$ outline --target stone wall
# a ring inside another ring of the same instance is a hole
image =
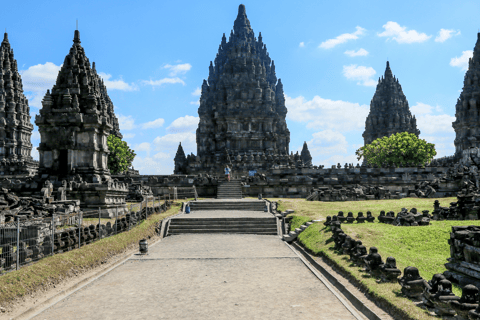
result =
[[[308,196],[312,188],[327,187],[338,188],[352,186],[358,184],[376,186],[382,186],[387,189],[393,194],[400,193],[408,193],[415,190],[415,184],[424,181],[432,181],[436,179],[440,179],[436,196],[440,197],[452,195],[459,190],[458,182],[442,180],[445,176],[449,168],[445,167],[375,168],[360,167],[352,168],[283,168],[279,166],[264,172],[258,170],[255,177],[248,177],[248,171],[236,172],[232,173],[233,178],[241,180],[244,184],[243,192],[245,196],[255,197],[260,193],[265,197],[281,197],[304,198]],[[215,197],[217,185],[225,180],[225,176],[193,175],[158,175],[122,176],[113,176],[120,181],[128,182],[135,181],[143,181],[145,185],[150,186],[155,196],[162,195],[169,192],[169,187],[188,187],[195,186],[200,197]]]

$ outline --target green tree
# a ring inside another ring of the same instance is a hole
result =
[[[383,164],[396,165],[411,163],[415,165],[424,164],[430,162],[437,153],[435,150],[435,145],[417,137],[414,133],[402,132],[386,137],[379,138],[375,140],[370,144],[364,146],[355,151],[359,161],[362,157],[370,164],[379,166]]]
[[[112,174],[118,174],[124,172],[131,166],[135,156],[136,156],[134,150],[130,149],[125,141],[123,141],[119,138],[112,134],[108,137],[107,142],[110,153],[108,157],[108,167]]]

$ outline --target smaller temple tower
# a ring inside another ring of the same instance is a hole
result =
[[[95,68],[95,62],[91,66],[80,43],[79,31],[75,30],[74,43],[65,59],[52,91],[48,90],[42,102],[43,107],[35,120],[41,135],[41,142],[38,149],[40,154],[40,172],[63,177],[79,174],[88,182],[98,182],[109,180],[110,174],[107,165],[108,153],[107,138],[112,133],[116,133],[113,124],[116,119],[113,114],[113,104],[108,96],[104,85]]]
[[[364,146],[379,138],[402,132],[414,133],[418,137],[421,131],[417,129],[415,116],[412,117],[406,97],[402,90],[399,80],[393,74],[390,68],[389,62],[387,60],[385,73],[379,80],[373,97],[370,104],[370,111],[366,121],[365,130],[362,136],[364,137]]]
[[[116,119],[113,109],[113,104],[108,96],[105,85],[97,73],[94,62],[91,66],[80,41],[80,35],[77,29],[74,36],[73,44],[58,74],[56,83],[51,90],[47,91],[42,102],[42,108],[36,118],[36,122],[41,136],[41,142],[38,148],[40,157],[39,172],[43,180],[47,178],[57,184],[61,181],[67,190],[68,199],[80,200],[82,208],[88,210],[96,210],[100,209],[103,217],[111,217],[118,213],[127,212],[125,198],[129,189],[122,183],[112,180],[108,166],[108,157],[109,151],[106,138],[111,134],[121,137],[119,130],[115,126]],[[66,188],[68,180],[71,186]]]
[[[33,127],[31,123],[30,109],[28,105],[28,101],[23,92],[22,80],[17,67],[17,62],[15,58],[8,39],[8,34],[4,33],[4,38],[0,46],[0,172],[5,175],[20,174],[28,174],[32,175],[36,172],[38,164],[34,162],[31,156],[32,145],[31,138]]]
[[[301,153],[301,159],[304,164],[304,165],[309,167],[312,166],[312,157],[308,148],[306,141],[305,140]]]
[[[180,141],[174,160],[175,165],[174,174],[181,174],[185,173],[186,160],[187,160],[182,146]]]
[[[452,123],[456,136],[454,141],[455,147],[455,156],[460,157],[463,151],[472,147],[480,147],[480,85],[479,81],[480,75],[480,32],[477,35],[477,41],[473,53],[473,57],[469,59],[469,65],[464,78],[464,84],[463,89],[456,103],[456,120]]]

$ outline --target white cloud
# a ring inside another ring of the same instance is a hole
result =
[[[357,84],[367,86],[376,86],[377,82],[371,78],[377,73],[372,67],[358,66],[354,64],[348,66],[343,66],[343,73],[346,78],[350,80],[354,80],[358,81]]]
[[[444,42],[448,39],[452,37],[453,35],[457,36],[461,34],[461,33],[462,32],[451,29],[445,29],[441,28],[439,32],[436,38],[435,37],[435,42],[439,42],[443,43]]]
[[[150,143],[146,142],[143,142],[137,145],[133,148],[135,151],[136,152],[144,151],[148,153],[147,154],[148,158],[150,153],[151,147]]]
[[[415,106],[410,107],[411,113],[417,116],[423,114],[429,114],[433,112],[434,111],[439,112],[443,112],[442,108],[441,107],[437,105],[434,107],[424,103],[418,102],[417,103]]]
[[[201,88],[199,87],[197,87],[192,93],[193,96],[200,96],[201,94]]]
[[[190,104],[193,105],[198,105],[199,107],[200,103],[199,101],[191,101]]]
[[[170,159],[172,158],[171,154],[166,153],[162,152],[160,152],[156,153],[153,157],[155,159]]]
[[[131,139],[135,137],[137,135],[133,133],[126,133],[128,134],[123,134],[123,138],[126,139]]]
[[[135,128],[134,118],[133,120],[132,116],[126,116],[119,114],[117,114],[117,117],[119,122],[119,126],[121,131],[126,130],[131,130]]]
[[[38,161],[39,159],[39,153],[36,147],[33,147],[31,153],[31,155],[33,159]]]
[[[347,153],[348,142],[343,134],[337,131],[329,129],[323,131],[317,132],[312,134],[313,139],[307,142],[308,147],[312,155],[324,156],[330,154],[336,154],[343,153],[343,154]]]
[[[158,118],[158,119],[142,124],[142,129],[149,129],[162,127],[165,121],[163,118]]]
[[[105,86],[110,90],[132,91],[138,90],[138,87],[134,84],[129,84],[123,81],[123,80],[120,76],[120,79],[116,80],[110,80],[111,76],[110,74],[102,73],[104,72],[99,72],[98,74],[104,81]]]
[[[193,150],[196,149],[196,134],[192,132],[184,132],[182,133],[170,133],[166,135],[156,137],[153,142],[156,147],[156,151],[164,151],[170,149],[174,149],[176,153],[176,151],[180,142],[181,142],[184,149],[189,149]]]
[[[335,100],[326,99],[316,96],[311,100],[307,100],[302,96],[292,98],[286,95],[286,105],[289,111],[287,115],[288,119],[294,121],[307,123],[306,127],[312,129],[320,128],[324,129],[328,129],[345,132],[345,131],[364,130],[365,126],[365,120],[369,112],[369,106],[340,100]]]
[[[186,64],[181,64],[173,65],[167,64],[162,68],[167,69],[171,70],[170,71],[169,75],[172,77],[173,77],[179,74],[184,74],[190,70],[192,66],[188,63],[184,63]]]
[[[52,89],[53,85],[56,83],[56,79],[61,66],[58,66],[51,62],[47,62],[44,64],[40,64],[29,67],[27,70],[21,70],[19,73],[21,74],[23,86],[24,90],[29,101],[29,106],[40,109],[42,106],[41,102],[47,90]]]
[[[302,47],[300,48],[305,47],[305,43],[304,42],[300,42],[299,47]]]
[[[33,132],[32,130],[31,140],[40,140],[41,138],[41,137],[39,133],[38,129],[35,128]]]
[[[334,47],[338,45],[339,44],[344,43],[350,40],[354,40],[358,39],[358,37],[364,34],[366,30],[366,29],[357,26],[355,32],[351,33],[345,33],[340,35],[333,39],[329,39],[323,42],[319,45],[320,48],[329,49]]]
[[[195,131],[198,126],[199,121],[199,117],[191,116],[187,115],[184,117],[180,117],[174,120],[166,129],[168,132],[172,133],[176,133],[190,131]]]
[[[420,43],[426,41],[432,37],[424,33],[420,33],[415,30],[410,30],[406,31],[407,27],[401,27],[397,22],[389,21],[382,27],[386,30],[383,32],[378,34],[379,37],[386,37],[394,40],[398,43]]]
[[[161,86],[164,84],[173,84],[180,83],[185,86],[185,82],[179,78],[177,77],[173,78],[165,78],[158,80],[144,80],[141,82],[145,85],[150,85],[154,87],[157,86]]]
[[[416,105],[411,107],[412,114],[415,114],[417,121],[417,127],[421,132],[420,138],[425,140],[430,143],[434,143],[437,153],[436,158],[453,155],[455,151],[453,142],[455,138],[455,133],[452,126],[452,122],[455,121],[455,117],[444,113],[440,106],[432,106],[418,101]]]
[[[362,56],[366,56],[370,53],[368,51],[362,48],[356,51],[354,50],[348,50],[344,52],[347,55],[351,57]]]
[[[427,134],[444,133],[448,133],[455,134],[452,126],[452,122],[454,122],[456,118],[453,116],[445,114],[437,115],[428,114],[424,115],[416,116],[417,120],[417,126],[419,130],[423,133]],[[452,141],[455,139],[452,137]]]
[[[140,174],[173,174],[173,160],[169,169],[168,164],[157,161],[153,158],[149,157],[141,157],[137,155],[133,161],[133,165],[136,170],[139,170]]]
[[[450,66],[457,67],[461,68],[461,70],[467,70],[468,68],[469,59],[472,57],[473,57],[473,50],[465,50],[467,51],[463,51],[461,56],[452,58],[450,62]]]

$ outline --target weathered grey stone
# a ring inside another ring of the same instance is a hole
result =
[[[15,58],[8,39],[8,34],[4,33],[4,38],[0,46],[0,174],[5,175],[27,174],[32,175],[36,172],[38,164],[31,156],[32,145],[30,141],[33,128],[28,101],[23,92],[22,80],[18,71],[17,62]]]
[[[402,132],[414,133],[417,137],[421,133],[417,128],[415,115],[412,117],[407,100],[399,82],[393,75],[387,60],[385,74],[379,80],[375,93],[370,105],[370,111],[366,121],[365,130],[363,134],[365,145],[369,144],[378,138]]]
[[[473,52],[473,57],[469,61],[469,66],[464,78],[464,84],[463,89],[456,103],[456,120],[452,123],[456,136],[454,142],[456,150],[455,156],[460,157],[463,151],[473,147],[480,147],[480,134],[477,129],[480,122],[479,113],[480,99],[480,87],[478,75],[480,70],[480,32],[477,35],[477,40]]]

